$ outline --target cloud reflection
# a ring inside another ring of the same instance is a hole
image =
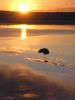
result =
[[[21,55],[21,54],[25,55],[26,53],[26,58],[23,59],[26,59],[32,62],[38,62],[43,63],[44,62],[43,58],[37,58],[35,56],[35,58],[31,56],[30,59],[28,56],[27,58],[27,53],[28,55],[31,51],[33,55],[33,52],[35,55],[35,52],[38,57],[39,57],[39,55],[37,51],[39,50],[36,48],[27,48],[23,47],[25,48],[17,47],[11,47],[9,48],[0,48],[0,53],[8,54],[11,55],[15,55],[13,56],[17,55]],[[56,66],[60,67],[58,66],[62,67],[75,68],[75,64],[69,63],[64,63],[67,62],[60,59],[55,59],[49,58],[48,63],[48,64]]]
[[[74,91],[70,90],[65,87],[64,89],[64,86],[59,82],[54,82],[52,78],[51,80],[51,77],[48,77],[43,74],[42,74],[31,69],[28,66],[19,64],[14,65],[0,64],[0,99],[3,100],[75,100],[75,98]]]

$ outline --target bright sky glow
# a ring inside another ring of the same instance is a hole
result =
[[[25,4],[21,4],[19,8],[18,7],[18,11],[23,12],[21,13],[29,12],[29,6]]]
[[[15,11],[19,10],[27,12],[26,11],[38,10],[36,11],[41,10],[39,11],[43,10],[44,12],[44,10],[55,11],[60,11],[58,10],[65,11],[75,11],[75,0],[11,0],[13,1],[9,0],[0,0],[0,10],[10,10]]]

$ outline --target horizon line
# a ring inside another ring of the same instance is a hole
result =
[[[75,12],[75,11],[64,11],[52,10],[32,10],[28,12]],[[3,11],[16,12],[20,12],[16,10],[0,10],[0,12]]]

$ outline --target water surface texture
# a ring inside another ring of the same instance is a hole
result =
[[[12,100],[10,99],[17,100],[75,100],[75,54],[75,26],[69,25],[0,25],[0,99],[3,100]],[[37,51],[42,48],[46,48],[48,49],[50,53],[46,55]],[[46,60],[48,62],[43,62]]]

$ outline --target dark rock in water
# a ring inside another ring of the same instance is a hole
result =
[[[45,55],[49,54],[49,50],[47,48],[43,48],[38,51],[40,53],[46,54]]]
[[[43,61],[46,63],[49,61],[45,60]]]

